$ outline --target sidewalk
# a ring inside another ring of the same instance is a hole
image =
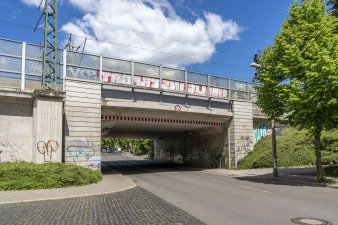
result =
[[[327,177],[327,179],[336,182],[336,184],[327,184],[329,185],[323,184],[315,183],[316,177],[316,167],[297,167],[293,168],[278,168],[278,178],[273,178],[272,173],[272,168],[251,169],[245,170],[239,170],[217,169],[203,169],[202,172],[209,173],[220,174],[237,177],[246,177],[255,179],[271,179],[290,182],[306,183],[311,184],[322,186],[327,186],[333,188],[338,188],[338,178],[334,177]]]
[[[87,196],[94,195],[111,193],[126,190],[134,187],[137,185],[125,176],[121,175],[118,171],[109,168],[110,173],[104,173],[102,181],[96,184],[91,184],[86,186],[76,187],[61,188],[51,189],[33,190],[13,191],[0,191],[0,204],[26,202],[35,201],[50,200],[67,198]]]

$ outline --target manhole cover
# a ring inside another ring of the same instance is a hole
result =
[[[332,225],[332,223],[331,222],[320,219],[310,218],[295,218],[291,219],[292,222],[297,224],[306,225]]]

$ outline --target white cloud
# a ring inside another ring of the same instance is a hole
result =
[[[216,44],[231,40],[239,40],[239,33],[243,30],[238,24],[232,20],[224,20],[218,15],[211,12],[206,12],[193,22],[187,21],[177,15],[173,6],[166,0],[67,0],[74,6],[81,10],[85,14],[81,19],[77,20],[71,21],[61,27],[61,30],[67,33],[72,33],[75,43],[81,43],[86,36],[88,39],[85,51],[120,58],[137,60],[173,66],[182,66],[194,63],[202,63],[208,61],[216,50]],[[41,0],[21,0],[29,4],[38,4]],[[95,40],[104,40],[111,43],[100,42]]]

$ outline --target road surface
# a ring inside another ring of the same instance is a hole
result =
[[[103,163],[106,168],[112,167],[118,170],[123,174],[130,177],[141,187],[178,207],[204,222],[211,225],[254,225],[293,224],[290,219],[298,217],[315,218],[328,220],[334,224],[338,224],[338,189],[322,187],[316,187],[306,184],[299,184],[262,179],[227,176],[179,166],[172,166],[148,160],[136,160],[129,157],[125,157],[118,153],[103,155]]]

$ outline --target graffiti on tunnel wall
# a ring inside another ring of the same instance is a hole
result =
[[[47,143],[43,141],[39,141],[37,144],[37,149],[39,153],[44,155],[44,162],[52,162],[56,161],[56,152],[59,146],[58,142],[53,140],[48,140]]]
[[[263,137],[270,134],[271,132],[271,128],[270,130],[269,123],[267,122],[264,122],[254,125],[253,131],[255,139],[256,143],[257,142]]]

